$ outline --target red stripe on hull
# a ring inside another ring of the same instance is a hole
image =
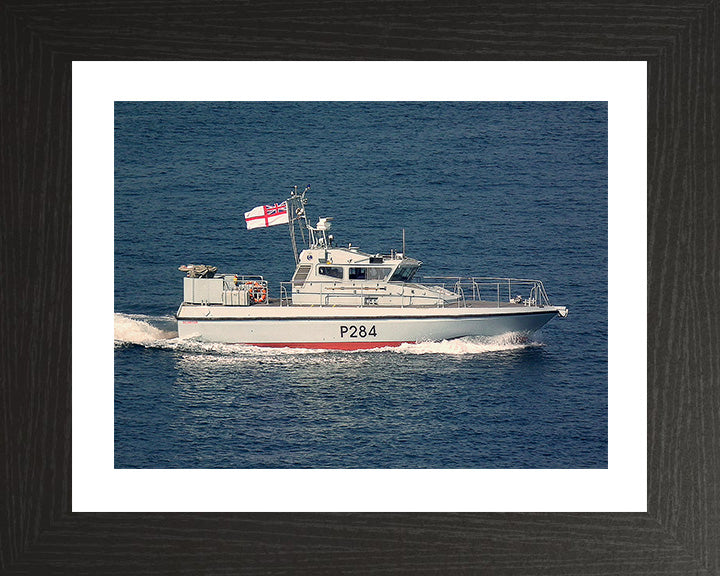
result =
[[[311,342],[305,343],[301,342],[287,343],[246,343],[249,345],[262,347],[283,348],[327,349],[340,350],[350,350],[369,349],[385,347],[396,347],[407,342],[399,341],[393,342]]]

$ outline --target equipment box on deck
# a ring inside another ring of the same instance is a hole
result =
[[[201,304],[205,303],[212,304],[223,304],[223,278],[196,278],[184,277],[184,301],[188,303]]]
[[[248,291],[243,289],[241,290],[237,289],[231,290],[226,289],[223,294],[224,301],[222,302],[226,305],[235,305],[246,306],[250,305],[249,296]]]

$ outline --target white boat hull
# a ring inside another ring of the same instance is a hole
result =
[[[183,306],[178,311],[178,334],[180,338],[190,338],[202,341],[263,346],[344,349],[360,349],[395,346],[408,342],[438,341],[471,336],[489,337],[509,333],[529,335],[541,328],[554,317],[564,312],[565,308],[550,306],[541,307],[465,308],[366,308],[271,306],[236,307],[232,306]]]

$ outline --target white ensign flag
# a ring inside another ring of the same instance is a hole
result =
[[[290,221],[287,206],[287,201],[279,204],[261,206],[254,208],[250,211],[245,213],[245,217],[247,229],[272,226],[282,224],[286,224]]]

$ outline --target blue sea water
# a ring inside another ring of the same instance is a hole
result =
[[[115,106],[115,467],[120,468],[607,468],[608,459],[607,233],[607,104],[602,102],[117,102]],[[246,231],[242,214],[257,205],[284,201],[293,185],[311,185],[309,216],[334,216],[333,232],[339,244],[350,242],[371,253],[400,249],[404,227],[408,254],[423,261],[422,275],[506,276],[543,279],[552,303],[570,307],[569,318],[553,320],[527,343],[506,338],[403,345],[400,349],[352,352],[279,350],[178,341],[173,317],[182,297],[181,263],[211,263],[224,272],[265,275],[277,297],[278,283],[289,279],[295,267],[286,226]]]

